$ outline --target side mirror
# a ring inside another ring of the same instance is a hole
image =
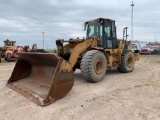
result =
[[[82,30],[85,31],[86,29],[86,23],[82,24]]]

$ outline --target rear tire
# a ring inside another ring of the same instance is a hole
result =
[[[73,70],[73,74],[76,70],[76,68],[71,69]]]
[[[7,60],[7,56],[5,51],[4,54],[4,59]]]
[[[10,62],[11,60],[11,55],[9,54],[7,54],[7,62]]]
[[[122,54],[121,59],[121,63],[118,68],[117,68],[119,72],[124,73],[128,73],[133,71],[135,63],[135,60],[133,52],[132,52],[128,50],[124,50],[124,52]]]
[[[107,61],[105,55],[100,51],[96,50],[92,50],[83,55],[83,57],[81,61],[81,66],[80,64],[81,72],[82,76],[89,82],[97,83],[98,82],[102,80],[103,80],[104,77],[106,73],[107,65]]]

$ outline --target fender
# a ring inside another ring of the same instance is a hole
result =
[[[95,42],[101,38],[96,38],[95,36],[95,38],[87,40],[81,43],[74,47],[74,48],[69,59],[70,64],[71,62],[72,69],[77,61],[78,56],[79,58],[80,53],[84,51],[88,48],[93,47],[91,46],[96,46],[97,44],[97,42]]]

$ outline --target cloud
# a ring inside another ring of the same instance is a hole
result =
[[[130,35],[131,17],[131,0],[118,0],[114,1],[106,0],[88,0],[84,1],[74,0],[49,0],[45,1],[33,0],[1,0],[0,10],[4,12],[0,12],[0,46],[4,45],[3,44],[3,40],[6,39],[16,40],[18,45],[31,45],[36,42],[39,48],[42,48],[43,42],[42,32],[45,32],[45,49],[48,45],[49,48],[55,48],[55,40],[59,38],[66,39],[80,37],[84,37],[86,36],[84,31],[82,31],[82,25],[85,21],[93,19],[100,17],[115,19],[116,21],[118,38],[122,38],[122,31],[124,27],[129,26],[129,33]],[[159,23],[159,14],[160,12],[159,7],[160,1],[155,0],[149,1],[151,0],[145,0],[137,1],[139,0],[134,0],[134,39],[144,41],[154,41],[154,37],[157,36],[157,42],[160,38],[159,33],[160,29],[158,27]]]

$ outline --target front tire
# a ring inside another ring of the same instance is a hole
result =
[[[121,58],[121,62],[118,68],[116,68],[120,71],[118,72],[124,73],[128,73],[133,71],[135,63],[135,60],[133,52],[132,52],[128,50],[124,50],[124,52],[122,54]]]
[[[84,78],[89,82],[97,83],[98,82],[102,80],[103,80],[104,77],[106,73],[107,65],[107,61],[105,55],[100,51],[96,50],[92,50],[84,54],[82,60],[81,59],[81,64],[80,69],[81,67],[81,73]]]
[[[4,59],[7,60],[7,56],[5,51],[4,54]]]
[[[11,55],[9,54],[7,54],[7,62],[10,62],[11,60]]]

